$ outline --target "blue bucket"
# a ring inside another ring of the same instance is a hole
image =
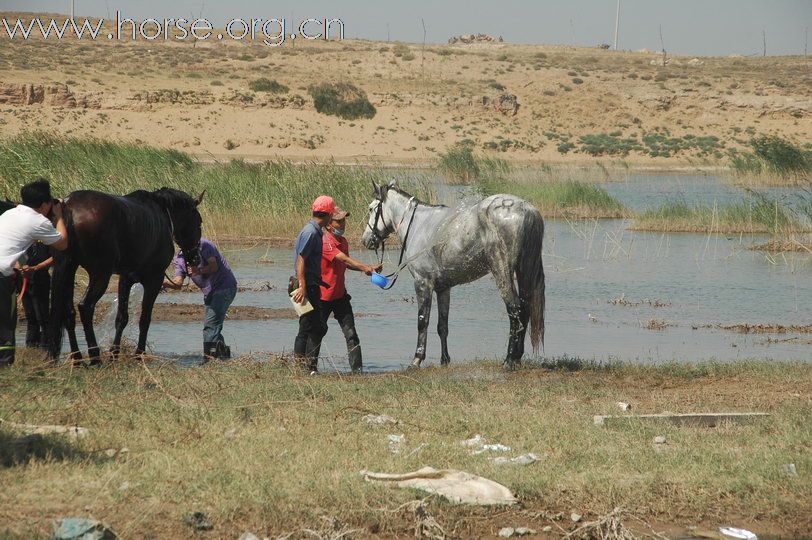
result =
[[[376,285],[382,288],[386,287],[389,283],[389,279],[386,277],[376,272],[372,272],[371,277],[371,282]]]

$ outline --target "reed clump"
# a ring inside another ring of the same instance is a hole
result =
[[[756,196],[745,201],[722,207],[704,204],[690,205],[681,201],[668,203],[642,213],[636,217],[632,229],[639,230],[674,232],[728,233],[742,233],[746,234],[763,233],[774,235],[787,235],[808,231],[808,226],[801,222],[777,201],[764,196]]]
[[[812,185],[812,148],[798,145],[789,140],[773,135],[753,138],[750,143],[751,151],[736,153],[731,158],[731,169],[734,175],[734,179],[739,182],[772,185]]]
[[[297,164],[285,160],[254,163],[237,160],[211,164],[198,162],[183,152],[128,143],[114,143],[93,139],[73,139],[40,134],[27,134],[0,143],[0,195],[16,200],[21,185],[39,176],[51,179],[54,194],[62,196],[79,189],[91,189],[123,195],[139,189],[152,190],[165,186],[182,190],[195,195],[205,191],[202,211],[206,228],[223,234],[244,235],[271,235],[295,233],[310,216],[310,205],[318,194],[329,194],[358,221],[365,219],[371,197],[371,182],[386,183],[390,176],[380,169],[311,163]],[[431,201],[433,196],[424,185],[412,184],[404,178],[404,187],[423,200]]]

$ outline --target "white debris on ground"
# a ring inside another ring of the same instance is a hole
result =
[[[511,458],[501,457],[503,456],[491,458],[492,462],[497,465],[530,465],[541,460],[538,455],[531,453],[525,454]]]
[[[390,434],[387,438],[390,451],[394,454],[398,454],[401,452],[402,446],[405,441],[405,436],[402,434]]]
[[[390,416],[384,414],[380,415],[368,414],[362,417],[362,421],[368,425],[375,426],[390,424],[398,424],[398,420]]]
[[[480,505],[511,505],[517,502],[515,495],[506,487],[492,480],[465,472],[451,469],[436,469],[432,467],[424,467],[419,470],[402,474],[379,473],[362,470],[361,475],[368,481],[395,482],[398,487],[416,489],[441,495],[453,503]]]

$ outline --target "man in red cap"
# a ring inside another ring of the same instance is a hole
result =
[[[368,275],[375,271],[380,271],[381,265],[373,267],[349,257],[348,240],[343,236],[346,224],[346,218],[349,213],[337,207],[332,214],[332,218],[323,237],[322,260],[321,267],[322,279],[324,283],[321,288],[321,307],[325,325],[331,313],[338,322],[345,337],[347,346],[349,362],[352,372],[360,372],[362,368],[362,357],[359,338],[355,328],[354,317],[351,302],[351,296],[346,292],[345,281],[345,273],[347,268],[363,272]]]
[[[313,374],[318,371],[318,354],[321,341],[327,330],[327,325],[323,316],[320,295],[320,287],[322,283],[321,265],[322,255],[322,228],[328,224],[335,209],[335,204],[332,198],[321,194],[312,204],[312,218],[303,228],[297,238],[294,256],[294,264],[296,284],[292,297],[295,302],[303,304],[309,301],[314,309],[299,317],[299,330],[294,342],[294,356],[305,363],[305,367]]]

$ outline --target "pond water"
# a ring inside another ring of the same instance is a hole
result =
[[[549,220],[545,236],[544,259],[547,282],[546,336],[543,357],[569,356],[603,361],[620,360],[643,363],[704,360],[735,361],[741,359],[812,360],[812,334],[739,334],[705,325],[753,324],[812,325],[812,255],[800,253],[773,256],[747,248],[767,238],[695,234],[669,234],[629,231],[626,219],[572,222]],[[416,307],[411,276],[405,271],[394,288],[386,292],[372,285],[364,274],[348,272],[347,283],[355,311],[367,371],[401,369],[412,359],[416,342]],[[508,322],[503,303],[490,276],[451,291],[449,346],[453,362],[503,358],[507,344]],[[275,290],[239,293],[234,304],[275,308],[290,308],[284,289],[291,271],[291,249],[220,247],[242,283],[269,281]],[[708,188],[709,177],[657,177],[601,186],[636,210],[661,203],[672,196],[694,197],[697,202],[730,201],[742,194],[718,182]],[[257,353],[259,357],[291,350],[297,327],[295,319],[264,321],[226,321],[224,333],[235,354]],[[199,362],[202,345],[202,321],[152,324],[149,340],[154,353],[190,363]],[[321,370],[347,370],[346,349],[338,324],[332,319],[322,349]],[[435,304],[432,311],[426,364],[439,363]],[[159,296],[159,302],[201,303],[201,294],[185,293]],[[356,249],[351,255],[371,263],[375,253]],[[389,250],[385,270],[396,267],[397,250]],[[136,324],[130,324],[129,334],[135,337]],[[657,331],[646,327],[666,325]]]

